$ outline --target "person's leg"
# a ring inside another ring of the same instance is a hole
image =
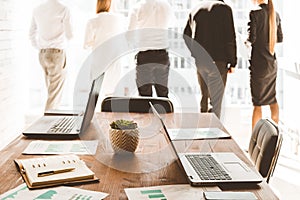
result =
[[[121,79],[121,62],[117,60],[118,61],[115,61],[111,64],[109,66],[105,71],[104,79],[103,80],[100,93],[103,97],[113,96],[117,96],[120,94],[115,94],[115,92],[117,92],[120,86],[119,86]]]
[[[252,119],[252,129],[253,131],[254,127],[258,121],[262,118],[262,111],[261,106],[254,106],[253,110]]]
[[[169,65],[155,64],[153,67],[153,73],[154,85],[156,92],[157,96],[160,97],[167,97],[168,99],[168,92],[169,94],[168,85],[169,67]]]
[[[168,97],[168,91],[169,93],[168,86],[168,80],[170,64],[168,53],[166,50],[154,50],[152,54],[153,60],[153,77],[155,90],[158,97]]]
[[[151,58],[152,56],[151,51],[142,51],[144,52],[139,52],[136,56],[136,82],[138,90],[140,96],[152,96],[153,74],[153,67],[152,69],[153,63],[152,65]]]
[[[221,66],[222,66],[226,69],[224,69],[221,71],[220,71],[224,87],[222,99],[223,101],[223,98],[225,91],[227,81],[228,71],[227,64],[223,63],[223,65],[221,62]],[[222,109],[221,112],[222,114]],[[223,110],[224,112],[224,109]]]
[[[271,119],[278,124],[279,120],[279,108],[278,103],[275,103],[270,105],[271,115]]]
[[[152,78],[150,78],[151,76],[152,71],[151,66],[148,65],[150,64],[145,64],[143,65],[137,65],[136,68],[136,82],[138,89],[139,95],[142,96],[152,96]]]
[[[65,70],[64,70],[66,63],[66,56],[64,51],[63,50],[53,49],[47,49],[45,50],[40,52],[40,62],[44,69],[46,78],[46,83],[48,91],[48,96],[45,108],[45,110],[55,109],[59,106],[62,96],[63,88],[65,80]]]
[[[201,75],[198,71],[197,73],[198,79],[198,83],[199,83],[202,96],[201,95],[200,106],[200,111],[203,112],[208,112],[208,102],[209,94],[206,82],[204,78],[203,79]]]
[[[169,65],[166,65],[158,64],[154,66],[153,65],[154,71],[154,85],[156,92],[157,96],[160,97],[168,97],[168,91],[169,93],[168,87],[168,83],[169,69]]]
[[[212,110],[216,115],[219,119],[220,118],[221,112],[221,108],[225,87],[227,76],[228,69],[227,68],[227,64],[224,62],[216,62],[216,65],[214,66],[209,69],[207,85],[210,96],[212,106]]]

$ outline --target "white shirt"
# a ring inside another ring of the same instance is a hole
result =
[[[167,29],[171,26],[171,22],[175,19],[173,11],[169,3],[165,0],[145,0],[140,3],[137,7],[133,9],[130,15],[129,26],[129,31],[134,30],[141,30],[136,39],[138,40],[137,43],[139,50],[158,49],[164,49],[168,48],[168,39]],[[142,29],[148,29],[143,31]]]
[[[59,2],[59,0],[47,0],[46,2],[40,5],[34,9],[32,19],[29,36],[33,46],[39,49],[53,48],[62,49],[66,48],[66,39],[71,39],[73,36],[69,9],[64,5]]]
[[[126,27],[125,18],[121,15],[109,12],[102,12],[98,14],[97,15],[97,16],[91,19],[87,22],[85,37],[84,42],[84,48],[89,48],[90,46],[93,50],[94,49],[101,44],[106,41],[113,37],[126,31]]]
[[[101,99],[107,96],[114,94],[115,88],[119,82],[121,78],[121,63],[117,60],[109,60],[110,64],[109,66],[104,66],[100,64],[106,63],[106,58],[115,58],[120,56],[116,50],[120,45],[127,45],[126,40],[124,34],[127,29],[127,24],[125,19],[122,15],[110,12],[99,12],[95,17],[88,20],[86,27],[86,31],[84,41],[84,48],[90,48],[94,51],[88,56],[89,60],[91,79],[94,79],[104,72],[105,74],[99,97]],[[102,44],[104,45],[99,49],[103,51],[94,50]],[[106,56],[102,54],[98,55],[104,51],[108,55]]]

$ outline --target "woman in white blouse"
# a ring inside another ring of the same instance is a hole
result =
[[[84,44],[84,48],[89,49],[95,50],[100,45],[118,35],[126,31],[126,20],[122,15],[111,12],[110,11],[111,4],[111,0],[97,0],[96,12],[96,16],[88,20],[87,24],[86,29]],[[121,77],[121,65],[119,61],[115,61],[106,69],[103,83],[101,89],[101,95],[106,96],[112,95],[114,91],[117,84]],[[107,52],[112,51],[115,46],[107,50]]]

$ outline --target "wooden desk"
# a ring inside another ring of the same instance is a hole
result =
[[[100,180],[100,183],[95,183],[77,186],[83,189],[86,189],[105,192],[110,194],[107,199],[127,199],[124,188],[173,184],[181,184],[188,183],[181,168],[180,169],[171,150],[167,144],[162,134],[159,134],[161,127],[152,114],[104,113],[97,113],[87,133],[80,139],[99,139],[99,145],[96,155],[92,156],[80,156],[93,171]],[[128,119],[135,120],[138,124],[141,130],[141,138],[137,152],[133,155],[122,156],[114,154],[108,140],[108,135],[109,123],[117,119]],[[33,139],[30,139],[20,136],[0,152],[1,159],[0,162],[0,193],[3,193],[21,184],[23,181],[13,161],[15,158],[29,158],[35,156],[21,155],[22,152]],[[212,114],[188,114],[176,113],[163,115],[166,124],[168,128],[191,127],[217,127],[227,132],[218,119]],[[199,140],[191,142],[180,141],[174,144],[179,148],[183,145],[189,145],[190,151],[207,151],[222,152],[227,151],[234,152],[248,165],[253,166],[233,139],[225,139],[223,140]],[[259,199],[278,199],[265,181],[257,185],[244,185],[240,184],[236,185],[227,184],[219,186],[222,190],[231,191],[249,191],[254,192]],[[198,189],[207,190],[215,190],[219,188],[202,187]]]

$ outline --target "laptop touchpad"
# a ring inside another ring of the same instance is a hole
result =
[[[224,166],[228,171],[237,173],[238,172],[242,172],[249,171],[242,165],[240,164],[242,163],[236,162],[224,162],[223,164]]]

